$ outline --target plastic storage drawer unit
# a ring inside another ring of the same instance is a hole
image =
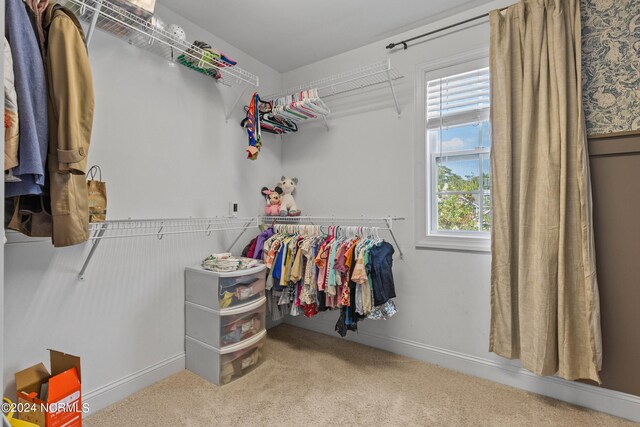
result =
[[[210,308],[217,311],[246,304],[261,298],[265,296],[266,266],[260,265],[251,269],[228,272],[215,272],[206,270],[200,267],[187,267],[185,271],[186,292],[186,301]]]
[[[218,311],[190,302],[185,302],[186,322],[186,335],[216,348],[221,348],[241,342],[265,330],[266,306],[266,298],[262,298],[247,305]]]
[[[219,349],[190,337],[186,336],[186,368],[207,380],[218,385],[224,385],[246,374],[259,365],[263,358],[261,350],[266,341],[266,329],[260,333],[235,345]]]

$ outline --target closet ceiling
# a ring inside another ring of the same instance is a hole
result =
[[[481,4],[488,4],[491,0],[346,0],[324,0],[320,1],[286,0],[267,1],[259,0],[157,0],[162,4],[280,72],[286,72],[317,61],[418,27]],[[384,52],[384,46],[380,45],[381,56]]]

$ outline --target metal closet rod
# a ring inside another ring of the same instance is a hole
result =
[[[460,22],[456,23],[413,37],[399,42],[391,43],[385,47],[388,49],[392,49],[399,45],[403,45],[403,49],[405,50],[409,47],[407,43],[442,32],[474,21],[488,17],[489,17],[490,13],[491,12],[473,17]],[[498,9],[500,12],[507,9],[508,7]]]

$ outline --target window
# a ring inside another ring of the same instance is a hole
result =
[[[427,82],[427,148],[431,178],[429,191],[431,210],[429,229],[431,233],[488,233],[490,225],[490,207],[489,158],[490,144],[489,121],[489,72],[488,67],[473,71],[432,80]]]
[[[489,248],[489,236],[491,220],[490,167],[490,149],[491,145],[489,113],[490,102],[489,71],[484,58],[460,62],[433,70],[425,70],[421,89],[424,117],[423,130],[419,133],[424,154],[424,177],[423,193],[418,196],[420,202],[424,201],[423,214],[418,216],[423,223],[417,245],[422,246],[470,250],[485,250]]]

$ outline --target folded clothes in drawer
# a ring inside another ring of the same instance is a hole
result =
[[[219,304],[222,309],[235,306],[240,305],[264,296],[265,284],[265,277],[249,277],[249,281],[243,282],[239,281],[229,282],[225,282],[223,278],[220,285],[219,300]]]
[[[186,335],[217,348],[222,348],[246,340],[264,330],[266,314],[266,300],[264,297],[250,304],[239,307],[217,311],[200,305],[189,302],[185,302],[186,324]]]
[[[246,270],[223,273],[205,270],[200,267],[187,267],[185,274],[186,287],[185,292],[187,301],[217,310],[241,306],[264,297],[265,291],[266,268],[263,264],[259,266]]]
[[[221,345],[222,347],[240,342],[256,334],[264,329],[266,314],[266,304],[263,304],[261,307],[250,312],[242,315],[227,317],[223,318]]]
[[[258,365],[262,358],[261,349],[264,343],[259,343],[245,350],[241,350],[232,354],[223,355],[221,361],[220,384],[226,384],[235,379],[240,377],[249,371],[249,369]]]
[[[241,377],[256,368],[263,360],[262,348],[266,342],[266,330],[263,331],[249,339],[238,344],[221,349],[217,349],[191,337],[186,336],[186,368],[211,382],[220,385],[226,384]]]

